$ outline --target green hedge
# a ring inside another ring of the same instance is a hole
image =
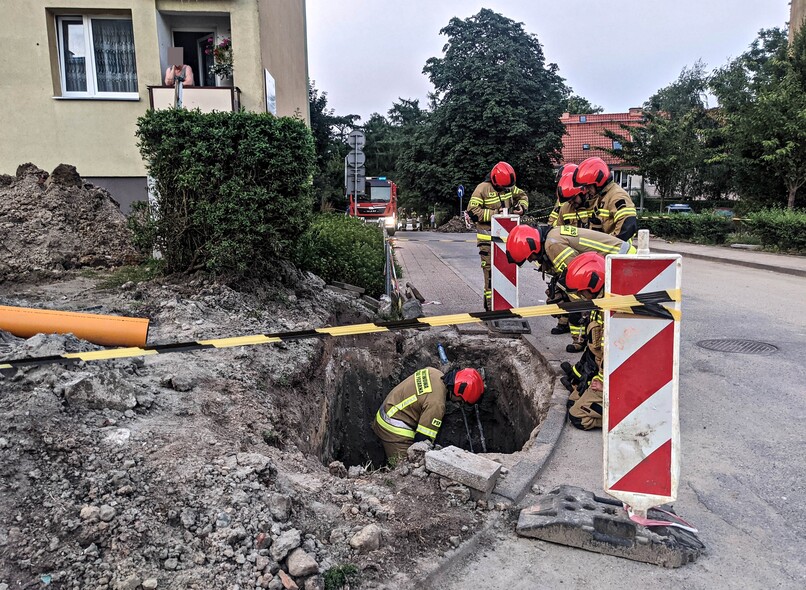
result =
[[[155,244],[165,260],[167,272],[179,272],[202,268],[213,272],[239,275],[268,276],[277,257],[290,257],[296,238],[310,223],[314,202],[311,185],[315,154],[312,137],[303,120],[246,112],[201,113],[197,110],[168,109],[149,112],[138,120],[139,147],[159,194],[155,228]]]
[[[384,273],[385,261],[384,240],[382,232],[378,226],[365,223],[361,220],[337,214],[323,214],[316,217],[307,230],[299,239],[296,250],[296,261],[299,266],[318,275],[328,282],[336,280],[363,287],[370,296],[378,297],[385,292],[385,282]]]
[[[734,230],[733,221],[727,217],[706,213],[701,214],[682,214],[654,215],[639,216],[638,221],[639,229],[649,229],[651,234],[670,240],[684,240],[710,244],[721,244],[725,242],[727,235]]]
[[[746,228],[759,238],[761,244],[767,248],[779,250],[806,253],[806,211],[800,210],[769,209],[750,214],[744,224]]]

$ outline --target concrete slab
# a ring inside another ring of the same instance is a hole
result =
[[[494,320],[490,322],[490,328],[494,335],[497,332],[506,335],[511,335],[515,336],[523,334],[531,334],[531,329],[527,321],[518,319],[505,319],[503,320]]]
[[[429,451],[425,455],[425,465],[427,470],[438,474],[476,490],[488,497],[494,488],[502,467],[499,463],[453,446],[449,446],[440,450]]]
[[[575,486],[563,485],[539,497],[536,503],[520,512],[516,532],[520,536],[534,538],[591,551],[672,568],[679,567],[695,560],[701,555],[705,548],[695,533],[675,527],[644,527],[630,520],[620,502],[599,496]],[[649,519],[668,521],[670,516],[656,510],[649,510]]]

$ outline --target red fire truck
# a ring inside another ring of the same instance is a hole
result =
[[[358,195],[357,212],[353,195],[348,195],[349,203],[349,214],[364,219],[369,222],[377,222],[384,227],[390,236],[394,235],[397,222],[397,189],[396,184],[385,177],[366,177],[365,190],[365,195]]]

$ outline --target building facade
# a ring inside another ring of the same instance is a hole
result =
[[[627,139],[631,139],[628,132],[623,129],[622,124],[629,127],[642,125],[645,119],[641,108],[630,108],[627,113],[574,114],[564,113],[561,118],[565,131],[563,138],[562,159],[558,166],[570,163],[578,164],[584,159],[595,156],[602,158],[609,166],[613,172],[614,180],[633,196],[643,194],[655,195],[655,187],[645,182],[641,176],[635,173],[636,167],[625,164],[617,155],[603,150],[617,150],[621,147],[618,142],[610,139],[604,135],[604,131],[611,131],[621,135],[627,134]]]
[[[82,176],[109,189],[125,210],[133,199],[146,199],[145,167],[136,145],[136,120],[152,105],[150,87],[162,87],[168,64],[169,47],[180,47],[199,90],[221,88],[239,98],[236,106],[255,112],[273,112],[279,116],[298,116],[309,122],[306,22],[305,0],[58,0],[30,0],[5,3],[5,47],[15,49],[0,65],[0,99],[4,107],[0,111],[0,172],[13,173],[18,165],[29,161],[49,171],[60,163],[74,164]],[[231,79],[210,74],[211,48],[229,38],[233,65]]]

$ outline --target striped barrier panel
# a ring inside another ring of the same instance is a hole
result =
[[[604,446],[604,488],[607,493],[623,502],[636,514],[645,516],[647,509],[676,500],[679,474],[678,370],[679,366],[680,300],[671,305],[672,318],[649,317],[612,312],[605,312],[604,401],[603,426]],[[606,268],[605,298],[623,295],[633,295],[667,289],[681,290],[681,255],[612,255],[607,257]]]
[[[492,252],[491,286],[492,292],[492,311],[504,310],[518,307],[518,266],[508,261],[506,256],[505,243],[510,231],[519,224],[520,218],[516,215],[493,215],[491,222]]]

